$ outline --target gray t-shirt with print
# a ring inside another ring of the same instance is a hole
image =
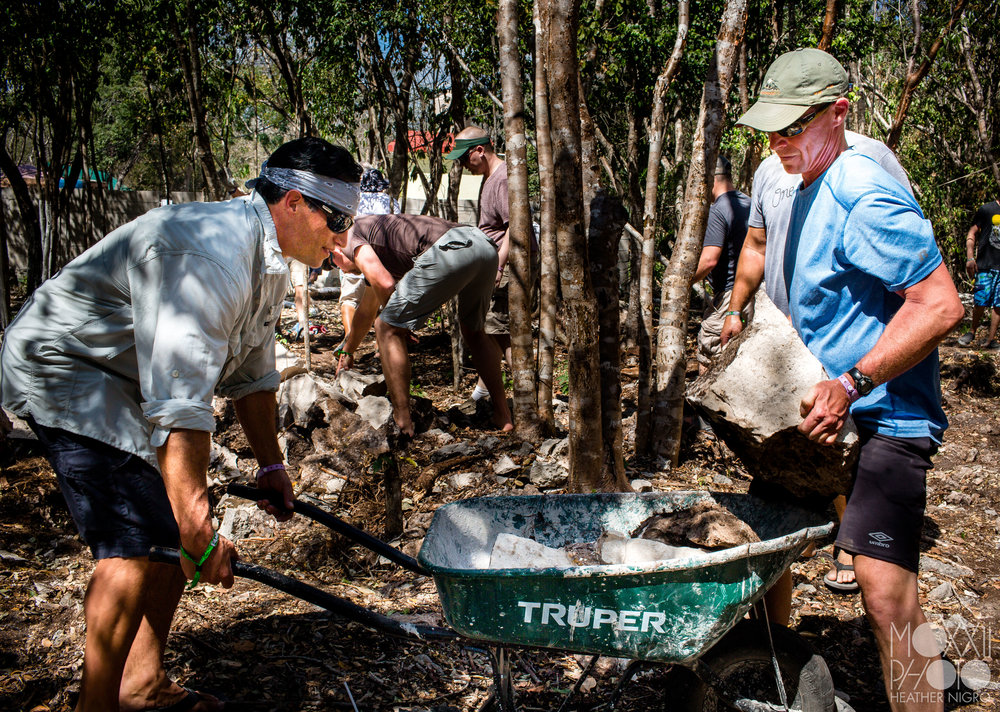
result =
[[[772,154],[761,163],[754,176],[748,225],[752,228],[764,228],[766,233],[764,285],[767,295],[785,315],[789,314],[787,292],[784,274],[785,245],[793,199],[801,183],[801,175],[786,173],[776,153]],[[912,194],[912,190],[906,173],[893,152],[884,143],[847,130],[846,137],[848,146],[874,160]]]

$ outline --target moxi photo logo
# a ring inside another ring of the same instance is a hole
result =
[[[936,630],[927,622],[911,630],[909,624],[900,628],[892,623],[890,637],[890,650],[892,657],[892,701],[903,704],[914,704],[943,701],[946,691],[952,704],[964,705],[976,702],[980,691],[991,682],[991,673],[987,662],[992,656],[992,630],[985,626],[962,621]],[[913,659],[918,655],[925,659]]]
[[[868,544],[889,549],[889,542],[894,541],[892,537],[882,532],[871,532],[869,534],[870,540]]]

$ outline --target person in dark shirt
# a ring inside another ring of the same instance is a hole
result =
[[[963,346],[970,346],[973,342],[980,322],[987,309],[992,309],[990,324],[984,346],[991,350],[1000,350],[1000,343],[996,339],[997,328],[1000,323],[1000,201],[995,200],[980,207],[976,214],[974,222],[967,235],[966,245],[967,255],[966,271],[970,277],[975,279],[974,303],[970,331],[959,338],[958,343]]]
[[[698,348],[699,371],[704,372],[712,358],[723,350],[720,337],[736,275],[737,262],[747,231],[747,226],[750,210],[750,198],[736,189],[732,181],[730,160],[720,155],[718,159],[714,177],[713,194],[714,201],[709,212],[703,247],[694,279],[695,283],[709,276],[713,294],[711,303],[706,308],[697,340]],[[750,319],[752,305],[743,311],[745,318]]]

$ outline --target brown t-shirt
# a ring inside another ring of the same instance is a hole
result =
[[[436,217],[404,214],[390,214],[359,217],[355,221],[352,234],[347,243],[346,254],[353,259],[357,248],[364,244],[371,246],[387,271],[397,280],[412,268],[415,259],[447,232],[460,225]]]
[[[478,227],[499,247],[500,241],[507,230],[509,225],[508,185],[506,164],[502,163],[484,182],[481,189],[479,205],[479,218]]]

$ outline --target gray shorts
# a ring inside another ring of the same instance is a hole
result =
[[[415,260],[413,268],[403,275],[380,315],[386,324],[415,331],[439,307],[453,297],[458,296],[458,319],[463,326],[474,331],[482,330],[492,294],[498,263],[498,253],[492,242],[478,228],[461,226],[449,230]]]
[[[703,319],[697,337],[698,354],[698,363],[707,367],[713,358],[722,352],[721,334],[729,307],[732,289],[720,294],[715,296],[703,313]],[[752,298],[742,312],[745,324],[753,319],[754,302]]]
[[[341,292],[339,299],[340,304],[347,304],[352,306],[356,309],[358,308],[365,291],[364,275],[342,272],[340,280]]]

